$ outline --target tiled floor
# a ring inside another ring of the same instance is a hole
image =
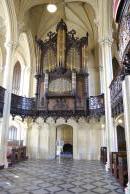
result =
[[[5,169],[0,171],[0,194],[53,194],[71,194],[75,193],[90,194],[124,194],[122,189],[116,181],[114,177],[113,177],[108,173],[106,173],[104,168],[99,161],[74,161],[70,159],[62,159],[60,165],[58,160],[46,161],[42,160],[34,161],[28,161],[17,164],[14,168]]]

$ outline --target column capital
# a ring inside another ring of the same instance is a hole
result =
[[[98,40],[100,41],[98,41],[100,45],[105,46],[106,44],[110,46],[111,48],[113,41],[112,37],[108,36],[100,39]]]
[[[6,48],[15,49],[17,48],[18,44],[16,41],[9,41],[5,43],[5,46]]]
[[[103,70],[103,66],[101,65],[99,65],[99,71],[102,71]]]

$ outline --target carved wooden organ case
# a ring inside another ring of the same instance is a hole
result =
[[[61,20],[57,25],[56,29],[56,33],[50,32],[47,34],[48,38],[44,42],[36,37],[36,77],[37,81],[36,96],[36,105],[38,110],[49,111],[74,111],[81,110],[87,113],[88,83],[87,63],[88,51],[88,32],[85,37],[80,38],[80,39],[76,37],[76,31],[72,30],[68,32],[65,22],[61,18]]]

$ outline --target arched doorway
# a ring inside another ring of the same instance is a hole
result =
[[[126,151],[126,145],[125,134],[125,130],[122,126],[118,125],[117,128],[117,139],[118,151]]]
[[[66,158],[72,158],[73,156],[73,129],[70,125],[64,124],[60,125],[56,128],[56,157],[58,156]]]

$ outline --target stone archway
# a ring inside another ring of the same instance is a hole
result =
[[[73,127],[67,124],[61,124],[63,125],[59,125],[56,129],[56,156],[60,156],[59,155],[62,157],[72,158],[73,156]]]

